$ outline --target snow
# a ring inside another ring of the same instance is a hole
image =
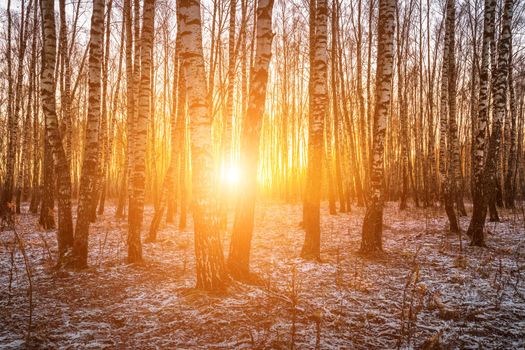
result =
[[[33,320],[30,344],[36,348],[91,348],[264,349],[290,348],[294,315],[295,319],[294,347],[298,349],[315,348],[317,332],[316,322],[320,322],[320,345],[322,349],[332,348],[351,349],[418,348],[437,337],[442,348],[464,348],[525,349],[525,226],[522,210],[501,210],[502,223],[488,223],[487,248],[470,247],[464,234],[461,255],[458,237],[447,234],[445,214],[438,208],[426,209],[412,208],[400,213],[395,202],[385,208],[384,253],[370,258],[358,254],[364,208],[354,208],[351,214],[328,215],[326,202],[322,210],[322,263],[307,262],[298,258],[304,235],[299,225],[302,213],[300,204],[262,203],[257,208],[254,239],[252,249],[252,268],[264,281],[264,285],[258,286],[233,282],[226,293],[216,294],[195,290],[193,240],[191,216],[186,230],[179,231],[176,224],[162,224],[158,242],[144,244],[145,263],[131,266],[125,263],[127,220],[114,218],[114,206],[108,205],[105,213],[90,229],[90,268],[83,271],[55,271],[49,256],[56,257],[55,231],[43,232],[37,227],[37,217],[24,213],[18,216],[16,230],[23,240],[31,265],[33,288]],[[0,232],[0,326],[0,349],[25,348],[28,314],[28,286],[22,254],[17,250],[12,270],[10,254],[14,245],[12,232]],[[143,231],[147,231],[152,215],[152,208],[146,207]],[[291,294],[292,271],[295,271],[296,295]],[[228,253],[229,235],[224,234],[224,250]],[[462,229],[467,229],[469,218],[460,218]],[[13,286],[9,289],[10,270]]]

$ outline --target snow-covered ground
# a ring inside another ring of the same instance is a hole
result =
[[[470,247],[464,236],[462,255],[458,237],[446,234],[446,220],[439,208],[398,211],[396,203],[389,203],[385,211],[384,243],[385,253],[374,257],[363,257],[358,254],[363,208],[354,208],[351,214],[328,215],[325,202],[322,214],[322,263],[306,262],[298,258],[304,234],[300,227],[301,205],[259,204],[256,216],[256,227],[252,250],[252,268],[265,283],[260,286],[233,283],[225,294],[207,294],[193,289],[195,282],[191,216],[186,230],[180,231],[172,223],[161,227],[158,242],[144,244],[145,263],[140,265],[125,264],[127,219],[115,219],[113,206],[91,227],[89,269],[79,272],[53,270],[53,263],[56,253],[55,231],[43,232],[38,228],[36,217],[25,213],[18,216],[16,228],[25,248],[32,275],[32,322],[30,348],[199,349],[289,349],[314,349],[318,341],[321,349],[448,348],[485,349],[525,349],[525,227],[523,210],[501,211],[502,223],[488,223],[487,248]],[[15,243],[13,232],[5,231],[0,234],[0,348],[22,348],[26,346],[29,310],[28,281],[23,258],[19,248],[12,254]],[[147,231],[153,210],[147,207],[143,232]],[[224,234],[225,255],[228,250],[229,236]],[[461,218],[462,229],[466,230],[469,218]]]

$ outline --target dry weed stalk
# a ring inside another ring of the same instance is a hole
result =
[[[291,281],[289,293],[289,297],[291,304],[291,316],[292,320],[290,342],[290,349],[295,349],[295,343],[297,316],[297,307],[299,303],[299,298],[300,280],[297,279],[297,270],[295,265],[293,265],[291,271]]]
[[[339,288],[341,284],[342,280],[341,260],[340,253],[340,245],[338,245],[336,251],[336,264],[335,281],[335,285]]]
[[[510,283],[510,278],[506,275],[502,260],[500,257],[498,260],[498,266],[495,272],[493,280],[492,285],[495,291],[494,305],[496,309],[500,308],[505,294],[505,290]]]
[[[12,281],[12,272],[16,267],[16,250],[17,246],[21,254],[24,262],[24,266],[28,283],[28,288],[27,292],[29,308],[29,313],[27,323],[26,346],[30,347],[31,334],[32,328],[33,304],[33,291],[32,270],[28,255],[27,255],[24,241],[17,231],[16,226],[15,218],[9,211],[6,216],[0,218],[0,232],[9,231],[13,232],[13,244],[10,253],[10,261],[11,265],[10,269],[9,292],[9,297],[11,297]]]
[[[47,259],[50,263],[53,260],[49,245],[48,245],[47,241],[44,236],[41,230],[39,229],[37,232],[43,244],[43,248],[47,254]]]
[[[412,260],[411,267],[407,274],[405,285],[403,291],[403,295],[400,319],[401,328],[397,346],[399,350],[405,341],[406,338],[407,347],[411,347],[412,339],[416,326],[418,314],[422,307],[422,302],[427,292],[425,285],[419,283],[420,279],[419,278],[420,267],[417,258],[421,248],[422,247],[418,246]],[[418,301],[418,306],[413,304]]]
[[[321,342],[321,332],[322,314],[322,310],[318,309],[312,314],[311,319],[315,322],[316,328],[316,339],[315,350],[320,350],[321,348],[320,344]]]

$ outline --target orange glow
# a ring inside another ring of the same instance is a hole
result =
[[[231,165],[224,169],[223,170],[222,179],[224,184],[225,183],[229,185],[237,185],[240,183],[242,176],[240,169],[240,168],[234,165]]]

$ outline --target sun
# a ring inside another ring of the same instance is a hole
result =
[[[239,184],[239,183],[241,179],[241,174],[239,168],[235,166],[228,166],[224,171],[224,175],[223,177],[225,182],[231,185]]]

